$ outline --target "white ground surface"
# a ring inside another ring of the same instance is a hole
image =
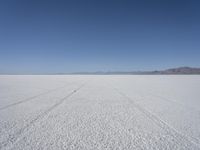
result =
[[[22,149],[49,149],[82,149],[141,149],[167,149],[171,150],[184,149],[191,150],[196,149],[200,149],[200,76],[172,75],[166,76],[162,75],[121,76],[117,75],[103,76],[98,75],[90,76],[80,76],[76,75],[72,76],[55,76],[0,76],[0,149],[11,149],[15,150]]]

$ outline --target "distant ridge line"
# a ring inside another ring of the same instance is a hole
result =
[[[69,73],[65,72],[55,73],[0,73],[0,75],[200,75],[200,67],[178,67],[176,68],[172,68],[164,70],[160,70],[146,71],[97,71],[91,72],[87,71],[79,72],[73,72]]]
[[[172,68],[164,70],[145,71],[126,71],[128,72],[124,71],[110,71],[106,72],[102,71],[94,72],[81,72],[67,73],[70,74],[78,74],[76,75],[80,74],[81,76],[81,74],[86,75],[116,75],[114,74],[119,75],[173,75],[180,74],[178,75],[184,74],[182,75],[186,74],[190,74],[195,75],[195,74],[199,75],[200,73],[200,68],[188,67],[179,67],[175,68]]]

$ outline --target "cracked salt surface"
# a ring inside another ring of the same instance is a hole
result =
[[[0,76],[0,149],[76,149],[160,149],[200,149],[200,111],[198,107],[200,104],[199,100],[200,96],[198,89],[200,89],[200,76],[166,76],[162,75],[150,76],[151,75],[143,76],[119,76],[111,75],[107,76],[89,75],[85,76],[71,75],[61,76]]]

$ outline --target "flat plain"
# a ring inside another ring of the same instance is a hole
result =
[[[148,150],[163,149],[181,149],[192,150],[200,149],[200,75],[0,75],[0,149],[4,150],[11,149],[15,150],[22,149],[28,150],[31,149],[70,149],[90,150],[97,149],[128,149]]]

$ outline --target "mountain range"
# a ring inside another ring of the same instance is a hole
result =
[[[72,74],[84,74],[89,75],[89,74],[93,75],[91,74],[102,75],[115,75],[113,74],[122,75],[163,75],[161,74],[166,75],[164,74],[168,75],[172,75],[181,74],[179,75],[184,74],[182,75],[186,74],[190,74],[192,75],[196,74],[200,74],[200,68],[188,67],[179,67],[175,68],[172,68],[164,70],[147,71],[126,71],[128,72],[120,71],[111,71],[105,72],[101,71],[97,72],[81,72],[69,73]]]

